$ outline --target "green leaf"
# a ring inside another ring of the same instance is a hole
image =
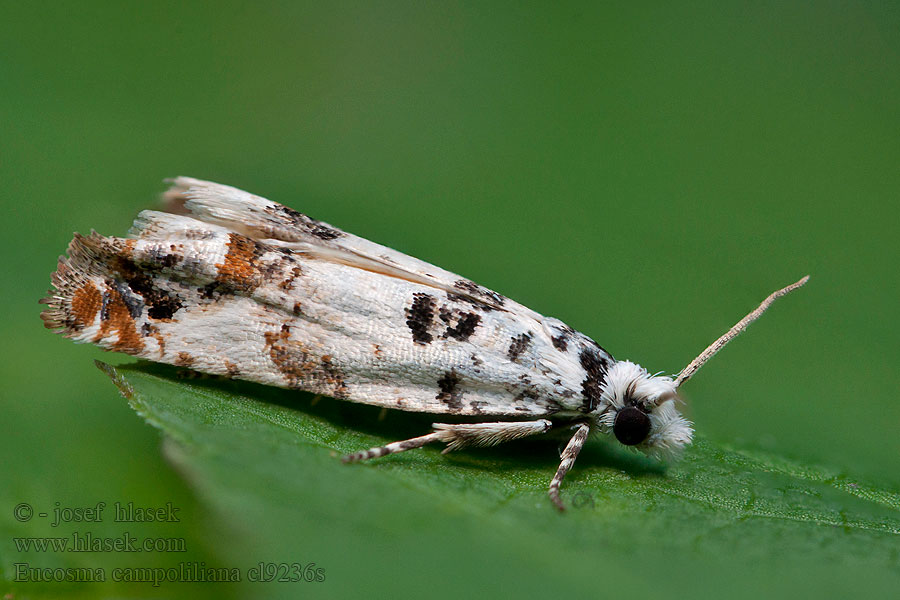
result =
[[[325,582],[302,584],[340,595],[365,587],[370,596],[408,589],[429,589],[440,597],[442,579],[461,577],[483,594],[578,593],[589,587],[624,590],[635,595],[657,593],[661,579],[694,597],[721,594],[721,585],[747,584],[746,594],[766,588],[832,591],[852,583],[854,589],[888,589],[898,583],[900,535],[900,495],[828,469],[799,464],[782,458],[715,445],[701,436],[676,464],[664,465],[600,439],[590,441],[563,485],[563,499],[571,509],[559,515],[547,500],[546,489],[557,464],[558,441],[524,441],[497,448],[442,455],[436,446],[361,464],[343,465],[338,458],[344,453],[427,432],[433,417],[389,411],[273,388],[212,378],[179,379],[179,371],[156,364],[115,368],[98,363],[113,379],[142,418],[164,432],[166,455],[192,484],[214,515],[209,534],[217,537],[224,561],[246,569],[261,561],[312,563],[324,570]],[[290,595],[297,590],[286,583],[265,593]]]

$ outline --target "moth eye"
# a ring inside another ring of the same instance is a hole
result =
[[[651,428],[650,420],[647,414],[634,406],[627,406],[619,411],[614,422],[613,430],[614,434],[618,441],[625,445],[636,445],[642,443],[647,437]]]

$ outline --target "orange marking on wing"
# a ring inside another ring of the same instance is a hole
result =
[[[247,237],[234,233],[229,233],[228,250],[223,263],[216,265],[218,272],[216,280],[242,291],[251,291],[260,285],[261,277],[257,262],[260,252],[258,243]]]
[[[71,313],[76,323],[80,327],[85,327],[91,325],[100,309],[102,304],[101,293],[92,282],[86,282],[83,286],[76,290],[72,297],[71,306]]]

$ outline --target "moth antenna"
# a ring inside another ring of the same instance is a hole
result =
[[[804,285],[809,279],[808,275],[798,281],[772,293],[754,310],[747,315],[709,346],[679,373],[675,379],[676,388],[692,377],[703,365],[728,343],[745,330],[748,326],[762,315],[775,300],[791,292]]]

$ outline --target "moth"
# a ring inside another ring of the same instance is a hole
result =
[[[677,389],[722,347],[762,314],[774,300],[804,284],[808,277],[775,292],[674,377],[652,374],[633,362],[618,360],[593,340],[556,319],[545,316],[458,275],[349,233],[276,203],[229,186],[179,176],[163,197],[164,211],[140,211],[126,238],[75,234],[66,257],[60,258],[41,316],[46,327],[79,342],[201,372],[326,395],[355,402],[408,411],[471,417],[472,423],[435,423],[431,433],[344,456],[345,463],[375,458],[439,442],[446,443],[445,452],[469,446],[489,446],[555,430],[571,435],[549,487],[550,501],[562,511],[559,486],[591,433],[611,434],[622,444],[665,457],[674,455],[692,440],[692,425],[676,410]]]

